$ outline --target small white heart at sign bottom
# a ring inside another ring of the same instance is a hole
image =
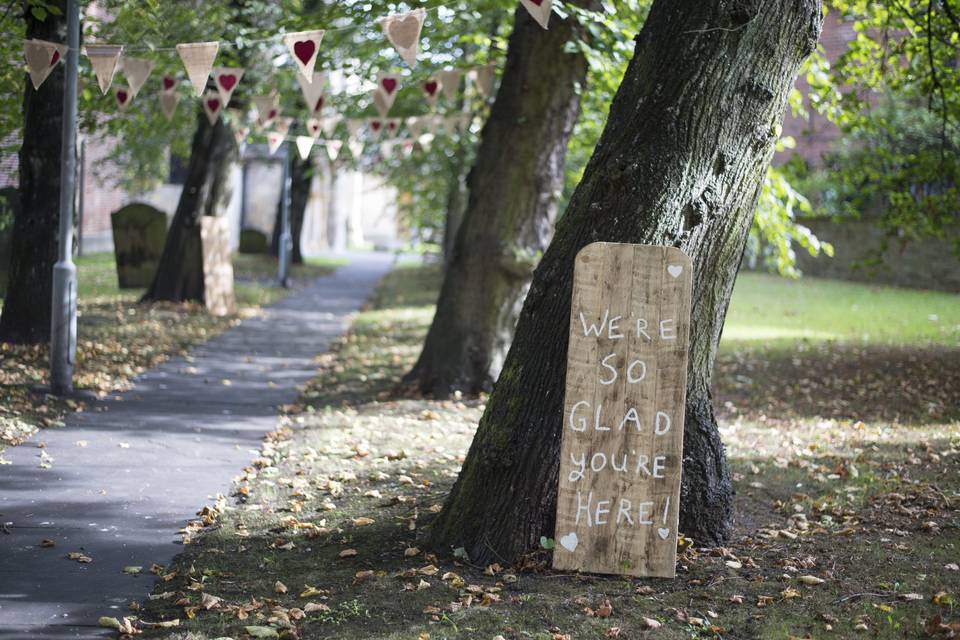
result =
[[[667,538],[670,534],[670,529],[668,528],[658,528],[657,532],[660,538],[666,540]]]
[[[578,544],[578,537],[575,531],[568,534],[560,538],[559,542],[562,547],[568,551],[574,552]]]
[[[682,274],[683,270],[683,265],[668,265],[667,270],[670,275],[674,278],[678,277]]]

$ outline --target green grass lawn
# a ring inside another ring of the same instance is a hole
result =
[[[428,545],[429,520],[442,508],[484,408],[484,397],[445,401],[397,396],[396,383],[415,361],[430,321],[440,276],[436,267],[404,266],[386,278],[347,336],[319,360],[320,370],[238,478],[232,495],[184,530],[185,549],[135,616],[151,624],[163,620],[176,628],[149,628],[144,636],[176,640],[271,638],[398,640],[574,640],[604,638],[783,640],[846,638],[922,638],[935,616],[956,623],[960,592],[960,412],[960,350],[918,321],[908,324],[911,343],[880,330],[903,314],[921,311],[957,321],[955,297],[827,282],[794,282],[750,275],[739,282],[728,328],[745,338],[726,341],[719,362],[715,398],[737,494],[736,535],[726,548],[704,549],[689,541],[680,548],[678,578],[666,581],[551,572],[549,551],[535,551],[517,565],[477,566]],[[753,335],[759,326],[779,330],[775,349],[755,348],[771,337]],[[847,304],[833,304],[837,291],[846,294]]]
[[[773,346],[788,346],[801,340],[818,341],[826,340],[865,345],[919,345],[934,344],[954,347],[960,345],[960,295],[812,278],[790,280],[771,275],[742,272],[738,278],[723,334],[723,347],[758,345]]]

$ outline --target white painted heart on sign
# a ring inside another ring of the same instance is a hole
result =
[[[667,538],[670,534],[670,529],[668,528],[658,528],[657,532],[661,539],[667,539]]]
[[[562,547],[571,552],[574,552],[578,544],[578,537],[575,531],[568,534],[560,538],[559,542]]]
[[[674,278],[678,277],[682,274],[683,270],[683,265],[669,265],[667,268],[668,273]]]

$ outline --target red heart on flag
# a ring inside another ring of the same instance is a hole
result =
[[[392,94],[396,90],[397,82],[394,78],[384,78],[381,82],[382,87],[388,94]]]
[[[218,81],[224,91],[231,91],[237,82],[237,77],[233,74],[223,74],[218,77]]]
[[[118,103],[122,105],[126,104],[128,97],[129,97],[127,92],[123,90],[118,90],[116,96]]]
[[[206,104],[211,111],[214,112],[218,111],[220,107],[220,100],[216,98],[208,99]]]
[[[274,109],[268,113],[267,118],[269,120],[271,120],[277,116],[277,111],[278,110]]]
[[[371,127],[375,132],[380,130],[380,129],[382,125],[380,121],[375,121],[371,122]]]
[[[424,90],[430,97],[434,97],[439,87],[437,81],[431,80],[424,83]]]
[[[168,90],[172,89],[175,85],[175,80],[169,76],[165,76],[162,81],[164,90]]]
[[[319,112],[322,108],[324,104],[324,97],[320,97],[317,101],[315,106],[314,108],[314,112]]]
[[[300,61],[304,65],[308,64],[316,50],[316,44],[311,40],[304,41],[297,41],[294,45],[294,54]]]
[[[388,127],[391,131],[395,131],[398,127],[398,123],[392,121],[388,123]]]
[[[57,50],[55,50],[52,56],[50,61],[50,65],[51,67],[55,65],[60,59],[60,52]]]
[[[322,126],[318,123],[311,123],[309,126],[309,130],[312,135],[316,135],[320,130]]]
[[[544,0],[531,0],[529,1],[539,7],[540,6],[542,5],[542,1]]]

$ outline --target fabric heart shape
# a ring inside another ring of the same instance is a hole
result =
[[[424,83],[424,89],[427,94],[431,97],[435,96],[438,90],[439,86],[437,81],[432,80]]]
[[[116,92],[116,97],[119,103],[123,105],[127,103],[129,95],[125,90],[120,90]]]
[[[668,539],[667,538],[670,534],[670,529],[668,528],[658,528],[657,532],[660,538],[664,540]]]
[[[324,97],[319,97],[315,105],[313,110],[315,113],[320,111],[323,107],[324,103]]]
[[[540,6],[542,5],[543,0],[529,0],[531,3],[539,7]]]
[[[278,110],[274,109],[270,111],[269,111],[267,115],[267,119],[270,120],[274,119],[277,115],[277,111]]]
[[[307,40],[303,41],[298,41],[294,43],[294,53],[300,62],[305,65],[309,63],[316,50],[316,44],[311,40]]]
[[[169,76],[163,77],[162,83],[163,89],[168,91],[175,87],[175,80]]]
[[[216,112],[220,107],[220,100],[217,98],[211,98],[207,100],[207,106],[212,112]]]
[[[397,80],[393,78],[383,78],[381,81],[381,85],[384,90],[387,94],[392,94],[396,90],[397,84]]]
[[[382,126],[381,122],[377,121],[373,121],[372,123],[371,121],[371,127],[375,132],[380,130],[381,126]]]
[[[576,532],[571,532],[560,538],[559,542],[561,546],[565,549],[570,552],[574,552],[578,545],[579,540]]]
[[[236,76],[233,74],[222,74],[218,76],[218,81],[221,87],[225,91],[230,91],[236,86],[237,80]]]
[[[678,277],[682,274],[683,270],[683,265],[669,265],[667,268],[668,273],[674,278]]]
[[[408,49],[414,46],[417,42],[421,23],[417,16],[412,14],[401,18],[396,18],[391,21],[388,27],[389,35],[397,47]]]
[[[51,67],[55,65],[59,62],[61,55],[60,57],[60,53],[58,50],[54,50],[53,54],[50,61],[50,65]]]

